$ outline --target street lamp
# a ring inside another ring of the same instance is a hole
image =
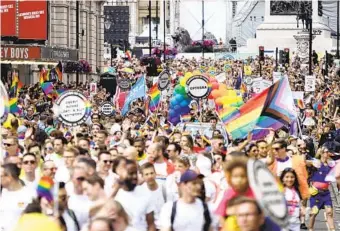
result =
[[[109,17],[107,17],[104,23],[104,26],[106,30],[108,30],[112,27],[110,26],[114,23],[111,22]]]

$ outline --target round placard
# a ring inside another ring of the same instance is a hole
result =
[[[253,81],[251,77],[246,77],[244,81],[246,85],[252,85],[252,84]]]
[[[79,125],[83,123],[87,120],[91,113],[91,104],[83,94],[77,91],[70,90],[72,91],[66,91],[59,96],[56,101],[54,107],[55,113],[58,117],[59,121],[66,125],[71,126],[75,126]]]
[[[284,195],[280,190],[278,183],[274,176],[262,161],[254,160],[249,159],[247,168],[249,182],[257,200],[267,216],[269,216],[275,223],[281,227],[286,227],[288,224],[288,211]]]
[[[6,121],[9,111],[9,104],[8,95],[5,87],[2,82],[1,80],[0,82],[0,121],[1,123]]]
[[[120,79],[118,82],[119,87],[123,90],[129,89],[131,85],[130,83],[130,79]]]
[[[211,89],[209,86],[209,79],[206,77],[201,75],[198,75],[190,77],[186,83],[187,87],[186,88],[187,93],[191,98],[198,99],[202,99],[207,98],[209,94]]]
[[[167,70],[163,71],[159,76],[158,81],[158,89],[161,91],[163,91],[167,89],[170,84],[170,74]]]
[[[110,101],[107,101],[103,102],[100,106],[100,113],[105,116],[110,116],[114,115],[115,111],[113,103],[109,102]]]

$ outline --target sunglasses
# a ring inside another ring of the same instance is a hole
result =
[[[97,150],[101,149],[98,147],[94,147],[93,149],[97,151]]]
[[[36,163],[36,161],[32,160],[30,161],[23,161],[23,164],[26,165],[31,164],[32,165]]]
[[[4,143],[2,144],[5,146],[10,147],[15,145],[16,144]]]
[[[77,181],[81,182],[85,180],[85,177],[80,177],[76,178]]]
[[[111,160],[103,160],[104,163],[107,164],[109,164],[107,163],[111,164],[114,162]]]
[[[45,170],[57,171],[57,168],[55,167],[51,167],[53,168],[45,168]]]

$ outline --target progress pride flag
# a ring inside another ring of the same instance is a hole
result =
[[[48,5],[46,0],[40,1],[22,0],[18,2],[18,12],[19,32],[19,36],[18,34],[19,39],[45,40],[47,40],[47,24],[48,20],[47,7]]]
[[[1,1],[0,4],[1,30],[0,32],[1,36],[16,36],[16,1]]]

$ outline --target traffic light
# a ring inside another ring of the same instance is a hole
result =
[[[117,47],[113,47],[111,44],[111,59],[116,59],[117,57]]]
[[[260,61],[263,61],[264,63],[264,47],[263,46],[259,46],[259,55]]]
[[[323,15],[323,8],[322,1],[320,0],[318,0],[318,16],[322,17]]]
[[[287,64],[289,65],[289,48],[285,48],[282,54],[282,62],[284,65]]]

